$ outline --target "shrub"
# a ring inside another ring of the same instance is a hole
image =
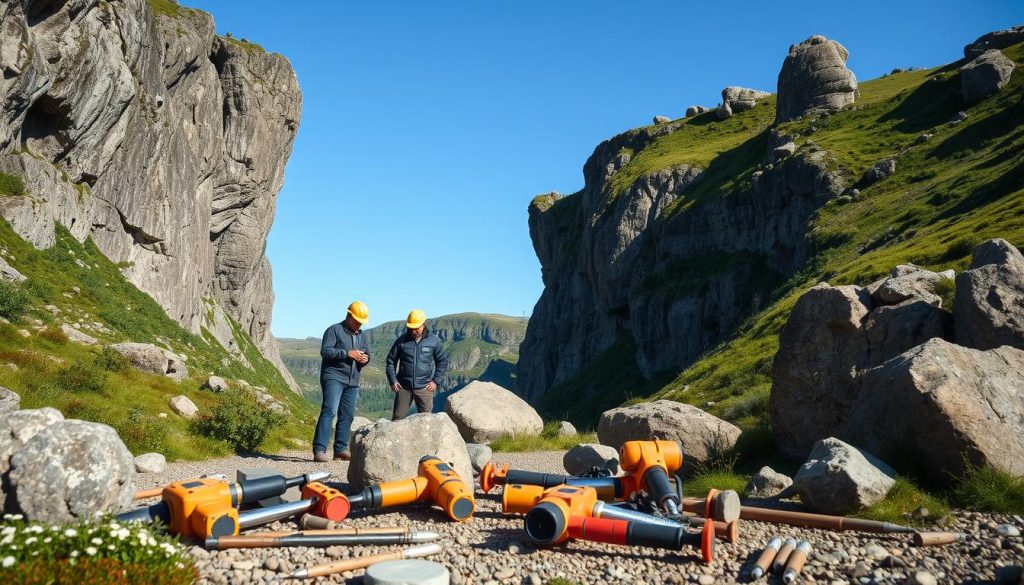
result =
[[[2,280],[0,280],[0,316],[11,321],[18,321],[24,313],[29,302],[28,296],[20,285]]]
[[[164,452],[170,429],[167,423],[161,419],[147,416],[141,406],[135,405],[130,408],[126,418],[116,425],[119,435],[131,452],[135,453],[150,452],[155,451]]]
[[[8,577],[14,577],[14,582],[29,583],[122,584],[139,583],[156,583],[162,585],[191,584],[198,575],[187,553],[175,538],[159,533],[153,524],[122,524],[107,518],[65,526],[52,526],[23,520],[21,516],[6,515],[0,525],[0,564]]]
[[[61,345],[66,344],[69,340],[68,336],[59,328],[52,327],[48,327],[39,333],[39,337],[45,340]]]
[[[962,236],[949,244],[943,254],[940,260],[947,261],[957,260],[965,257],[969,257],[972,253],[974,248],[979,242],[978,238],[971,236]]]
[[[106,372],[84,365],[69,364],[59,369],[55,375],[56,385],[63,390],[74,393],[82,393],[87,392],[98,393],[102,391],[106,381]]]
[[[108,346],[104,346],[100,352],[96,357],[94,362],[96,366],[104,370],[112,372],[120,372],[131,366],[131,362],[127,357]]]
[[[987,467],[970,466],[954,491],[954,495],[959,505],[978,511],[1011,514],[1024,514],[1024,478]]]
[[[22,178],[18,176],[0,172],[0,195],[7,196],[14,196],[23,195],[25,192],[25,187]]]
[[[237,451],[248,452],[256,451],[273,429],[284,423],[284,417],[259,404],[253,392],[242,389],[227,390],[222,394],[223,400],[210,415],[203,417],[196,423],[198,432],[212,438],[225,441],[232,445]]]

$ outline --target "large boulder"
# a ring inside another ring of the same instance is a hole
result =
[[[169,406],[173,412],[187,419],[193,419],[197,417],[199,413],[198,406],[185,395],[179,395],[169,399]]]
[[[380,420],[371,427],[356,434],[351,447],[352,457],[348,470],[348,480],[353,490],[360,490],[367,486],[387,481],[410,478],[417,474],[419,461],[423,456],[434,455],[451,464],[467,485],[472,485],[473,470],[466,446],[455,423],[444,413],[418,413],[399,421]]]
[[[868,350],[861,328],[873,304],[865,289],[854,286],[833,287],[821,282],[799,298],[779,338],[779,347],[772,370],[773,384],[769,402],[769,408],[778,449],[788,457],[803,459],[817,440],[832,435],[857,392],[852,366],[866,361]]]
[[[760,499],[773,498],[777,497],[793,485],[793,480],[787,476],[777,472],[768,466],[763,466],[758,472],[752,475],[745,488],[745,492],[747,497]]]
[[[99,342],[97,339],[68,324],[63,323],[60,328],[70,341],[86,345],[93,345]]]
[[[695,116],[702,114],[708,111],[708,108],[700,105],[692,105],[687,108],[685,112],[685,117],[689,118]]]
[[[860,186],[869,186],[895,173],[897,167],[896,160],[892,158],[888,158],[877,162],[864,173],[860,182]]]
[[[971,268],[957,275],[954,307],[956,338],[959,344],[978,349],[992,349],[1006,344],[1024,350],[1024,256],[1013,246],[1003,239],[994,239],[980,244],[974,249]]]
[[[723,103],[728,104],[732,112],[736,113],[752,109],[756,104],[760,100],[770,96],[771,93],[752,89],[734,86],[728,86],[721,91]]]
[[[172,352],[148,343],[125,342],[111,345],[110,347],[127,358],[133,366],[143,371],[167,376],[179,381],[188,377],[188,372],[183,359]]]
[[[1024,351],[1006,346],[984,351],[962,347],[936,337],[862,374],[860,396],[838,432],[838,436],[875,453],[898,453],[914,462],[919,474],[937,482],[947,483],[963,474],[965,463],[990,466],[1018,475],[1024,475]]]
[[[52,523],[66,523],[117,511],[130,505],[135,491],[135,470],[133,457],[118,436],[114,429],[106,425],[78,420],[64,420],[50,425],[35,435],[11,457],[11,468],[8,475],[11,491],[9,499],[14,511],[24,514],[28,519]]]
[[[964,56],[970,60],[992,49],[1003,49],[1024,41],[1024,25],[1019,25],[1010,28],[991,32],[983,35],[973,42],[964,47]]]
[[[492,460],[493,452],[490,446],[482,444],[470,443],[466,443],[466,447],[470,458],[474,474],[479,474],[487,463]]]
[[[474,381],[448,397],[445,406],[445,411],[458,428],[462,436],[467,442],[480,443],[487,443],[503,435],[539,435],[543,429],[543,421],[539,414],[523,399],[498,385],[490,382]]]
[[[910,299],[893,306],[881,306],[871,312],[864,324],[863,331],[868,347],[866,361],[860,367],[874,367],[895,356],[932,338],[951,339],[953,329],[952,316],[947,312],[924,300]]]
[[[776,122],[783,122],[795,119],[807,114],[838,110],[854,102],[860,94],[854,73],[845,67],[848,52],[842,45],[821,35],[816,35],[799,44],[791,46],[778,77],[778,98],[776,110]]]
[[[578,435],[578,431],[572,423],[568,421],[560,421],[558,424],[558,436],[563,437],[572,437]]]
[[[882,500],[895,483],[896,471],[871,454],[860,450],[836,438],[828,438],[817,442],[812,450],[808,460],[802,465],[793,480],[793,486],[804,504],[814,512],[837,515],[844,515],[862,510]]]
[[[960,68],[961,94],[967,103],[972,104],[992,95],[1007,84],[1015,67],[1014,62],[996,49],[990,49]]]
[[[220,376],[210,375],[204,383],[203,387],[217,393],[227,390],[229,386],[226,380]]]
[[[0,417],[0,506],[5,512],[13,509],[7,502],[8,497],[11,492],[8,475],[11,457],[19,450],[34,436],[49,426],[64,419],[63,415],[56,409],[47,407],[39,409],[20,410]]]
[[[569,475],[582,475],[590,471],[595,467],[610,470],[613,476],[621,473],[619,457],[619,452],[614,448],[606,445],[585,443],[577,445],[568,450],[563,457],[563,467]]]
[[[164,455],[156,452],[152,452],[136,456],[134,460],[135,469],[137,473],[160,473],[165,470],[167,462]]]
[[[352,421],[350,429],[350,434],[353,436],[364,429],[367,429],[373,426],[374,422],[365,417],[359,416],[355,416]]]
[[[19,410],[21,397],[15,392],[3,387],[0,387],[0,416]]]
[[[681,442],[684,455],[684,472],[692,471],[694,467],[730,450],[735,444],[742,432],[739,428],[694,406],[669,400],[660,400],[652,402],[617,408],[604,412],[600,418],[597,433],[600,443],[618,449],[626,442],[632,440],[665,439]]]
[[[895,305],[911,299],[920,299],[936,306],[941,306],[941,299],[934,291],[937,284],[946,278],[945,276],[910,264],[896,266],[888,278],[882,280],[872,293],[872,300],[879,305]]]

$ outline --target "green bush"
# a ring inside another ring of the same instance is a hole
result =
[[[10,321],[18,321],[23,315],[29,303],[29,297],[20,285],[2,280],[0,280],[0,317],[6,318]]]
[[[96,357],[94,362],[96,366],[104,370],[115,373],[123,371],[132,365],[127,357],[108,346],[104,346],[101,351]]]
[[[48,327],[39,332],[39,338],[61,345],[68,343],[69,339],[66,333],[62,330],[55,327]]]
[[[252,452],[257,450],[272,430],[284,423],[284,417],[259,404],[253,392],[242,389],[226,390],[222,395],[223,402],[215,408],[212,414],[201,418],[196,424],[198,432],[211,438],[226,441],[238,451],[245,452]]]
[[[136,453],[151,452],[155,451],[162,452],[166,450],[167,439],[170,432],[169,424],[160,418],[147,417],[144,410],[141,406],[135,405],[130,408],[126,417],[116,425],[119,435],[131,452]]]
[[[16,583],[66,583],[106,585],[111,584],[151,583],[174,585],[192,583],[198,576],[187,552],[175,538],[161,533],[151,524],[124,524],[105,518],[68,526],[60,526],[24,521],[21,516],[6,515],[0,525],[0,565],[5,575]]]
[[[975,236],[962,236],[948,244],[940,260],[947,261],[957,260],[971,255],[975,246],[981,241]]]
[[[958,505],[978,511],[1011,514],[1024,514],[1024,478],[987,467],[970,466],[953,492]]]
[[[106,372],[80,364],[69,364],[59,369],[55,375],[56,385],[63,390],[74,393],[82,393],[87,392],[98,393],[102,391],[106,381]]]
[[[22,178],[18,176],[0,172],[0,195],[7,196],[14,196],[23,195],[25,192],[25,187]]]

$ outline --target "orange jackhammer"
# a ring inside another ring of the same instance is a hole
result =
[[[310,510],[325,516],[344,517],[348,510],[343,494],[316,481],[331,476],[326,472],[318,472],[289,478],[278,476],[267,476],[231,484],[215,478],[200,478],[172,483],[164,488],[161,494],[162,501],[153,505],[119,514],[115,518],[122,521],[146,521],[161,520],[171,533],[186,537],[193,536],[205,537],[237,534],[239,530]],[[283,494],[291,487],[303,485],[303,500],[271,507],[238,512],[241,506]]]
[[[680,512],[681,501],[668,476],[682,467],[683,455],[679,442],[664,440],[628,441],[620,449],[620,465],[627,475],[615,477],[588,477],[570,476],[509,469],[508,465],[497,467],[489,462],[480,473],[480,485],[483,492],[488,492],[496,485],[507,485],[516,484],[537,485],[547,488],[562,485],[589,487],[596,489],[599,498],[603,500],[619,500],[628,498],[632,494],[642,490],[647,492],[668,516],[677,516]]]
[[[475,501],[470,490],[452,467],[435,456],[429,455],[420,459],[417,476],[410,479],[387,482],[367,487],[359,493],[347,497],[352,510],[367,510],[384,508],[421,501],[430,502],[441,507],[452,520],[465,521],[470,519],[475,509]]]
[[[550,545],[563,542],[571,538],[622,545],[645,546],[679,551],[685,546],[692,546],[700,549],[703,560],[707,563],[712,562],[714,546],[714,523],[707,522],[700,533],[692,533],[680,524],[669,525],[667,520],[663,519],[657,524],[645,521],[627,520],[608,517],[607,512],[614,508],[598,501],[596,491],[589,487],[563,485],[545,490],[542,497],[526,512],[524,527],[529,539],[539,545]],[[506,511],[521,512],[531,498],[521,491],[510,490],[513,495],[505,504]],[[624,514],[620,518],[628,516],[635,519],[646,518],[650,515],[619,509],[615,514]],[[605,517],[595,516],[595,510]]]

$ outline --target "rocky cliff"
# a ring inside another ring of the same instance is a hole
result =
[[[517,371],[517,392],[552,415],[591,425],[601,411],[631,398],[666,397],[697,404],[732,420],[750,416],[767,419],[767,396],[777,335],[800,290],[840,273],[845,281],[866,285],[900,262],[913,261],[940,271],[967,258],[971,246],[951,243],[959,237],[1012,236],[1017,225],[992,206],[1012,198],[1022,186],[1014,155],[1019,138],[1020,99],[1011,62],[1020,62],[1021,47],[1005,34],[999,42],[1009,63],[984,88],[985,102],[967,100],[971,65],[966,61],[927,70],[903,70],[860,85],[845,65],[847,49],[818,35],[792,47],[783,61],[775,96],[747,88],[726,87],[718,108],[691,107],[687,117],[625,132],[600,144],[584,165],[584,188],[568,197],[553,193],[537,196],[529,206],[529,227],[546,286],[530,320]]]
[[[3,3],[0,43],[0,172],[22,177],[25,191],[0,200],[0,215],[38,249],[54,244],[54,223],[64,224],[79,241],[91,238],[105,255],[121,265],[126,278],[156,299],[170,316],[195,333],[206,327],[221,344],[239,356],[236,328],[247,334],[290,381],[269,331],[273,298],[270,264],[263,253],[301,111],[301,96],[295,74],[287,60],[247,42],[216,36],[212,17],[167,0],[26,0]]]

